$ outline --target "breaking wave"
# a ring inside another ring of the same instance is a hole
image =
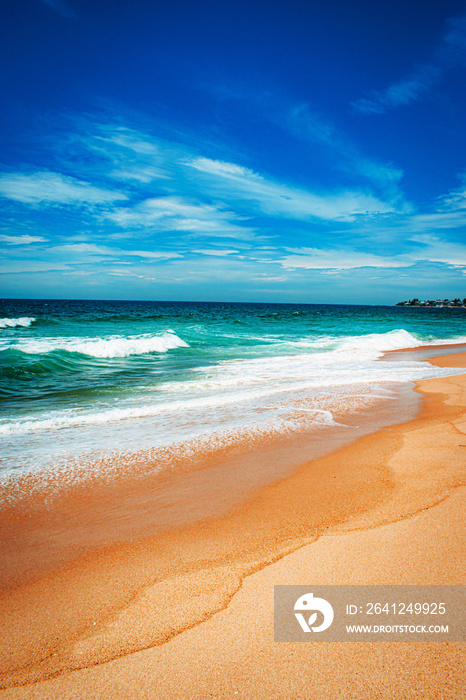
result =
[[[29,327],[36,319],[33,317],[21,317],[19,318],[4,318],[0,319],[0,328]]]
[[[14,347],[16,349],[28,354],[46,354],[57,350],[78,353],[97,358],[122,358],[134,355],[142,355],[152,353],[163,353],[176,348],[189,347],[187,343],[172,332],[168,332],[158,335],[146,334],[138,336],[132,336],[128,337],[116,336],[105,338],[88,339],[84,338],[47,338],[35,340],[30,340]]]

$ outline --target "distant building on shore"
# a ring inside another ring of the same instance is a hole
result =
[[[451,300],[447,299],[439,300],[441,299],[433,300],[420,300],[416,298],[410,299],[412,300],[398,302],[395,306],[404,306],[425,307],[442,308],[446,307],[461,308],[466,308],[466,298],[461,299],[457,298]]]

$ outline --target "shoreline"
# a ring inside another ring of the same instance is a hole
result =
[[[421,358],[432,359],[441,356],[446,356],[450,354],[459,354],[465,351],[465,343],[461,342],[459,343],[451,343],[441,344],[423,345],[414,347],[402,348],[387,351],[383,354],[382,359],[392,359],[400,354],[412,354],[415,359]],[[437,365],[441,367],[445,365]],[[436,364],[434,361],[432,364]]]
[[[28,690],[43,693],[46,698],[58,697],[60,684],[72,684],[78,697],[87,698],[79,677],[93,675],[95,683],[103,682],[107,668],[125,666],[141,654],[169,656],[172,643],[181,644],[187,632],[201,634],[202,622],[212,624],[235,603],[235,594],[253,578],[262,576],[273,567],[286,566],[287,559],[302,556],[308,547],[322,548],[322,540],[331,537],[333,542],[397,524],[433,513],[459,492],[464,479],[459,467],[460,433],[451,423],[464,421],[466,374],[445,378],[421,381],[417,389],[426,397],[420,415],[410,421],[369,434],[340,449],[303,465],[287,477],[266,486],[233,512],[217,519],[208,519],[143,540],[112,545],[106,553],[87,557],[2,596],[1,609],[11,619],[11,610],[16,611],[16,635],[16,663],[21,656],[21,671],[14,672],[10,663],[9,684],[33,683],[50,676],[58,679],[42,682]],[[26,637],[21,624],[24,619],[34,620]],[[14,688],[0,696],[15,698]],[[466,366],[464,354],[455,358]],[[184,697],[171,689],[171,697]],[[307,580],[288,581],[303,584]]]
[[[158,462],[145,452],[112,462],[103,465],[102,475],[91,472],[84,465],[84,479],[78,471],[76,479],[58,471],[32,473],[14,480],[11,492],[4,488],[4,506],[0,513],[0,528],[5,536],[0,543],[3,566],[0,572],[0,592],[35,579],[84,556],[92,556],[122,542],[156,536],[163,532],[181,529],[207,519],[226,517],[251,500],[262,489],[289,477],[302,466],[341,449],[362,437],[410,419],[418,412],[421,400],[411,384],[392,384],[385,386],[393,392],[360,411],[336,415],[337,424],[285,436],[239,441],[229,447],[187,456],[182,450],[175,462],[160,471]],[[107,521],[109,512],[113,521]]]

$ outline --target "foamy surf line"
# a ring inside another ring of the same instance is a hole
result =
[[[94,426],[128,420],[160,416],[186,415],[190,423],[203,422],[203,411],[220,411],[234,405],[240,410],[245,405],[244,422],[255,424],[254,411],[267,412],[265,401],[276,399],[280,410],[295,399],[301,399],[303,394],[334,389],[337,394],[350,386],[368,387],[367,394],[371,393],[370,387],[378,384],[413,381],[455,374],[457,370],[436,368],[426,362],[404,361],[385,363],[379,360],[388,349],[393,350],[402,340],[406,341],[405,333],[396,331],[389,338],[376,334],[343,340],[340,349],[324,352],[241,360],[220,361],[216,366],[195,368],[192,373],[197,378],[178,382],[164,382],[157,386],[158,403],[153,403],[151,395],[140,395],[129,402],[138,404],[102,410],[71,409],[67,411],[51,411],[47,417],[26,416],[20,421],[4,420],[0,425],[0,435],[23,435],[31,432],[56,431],[74,427]],[[118,357],[150,347],[152,351],[164,352],[172,348],[189,346],[175,334],[167,333],[155,338],[121,340],[98,341],[71,347],[84,347],[95,356]],[[419,347],[419,341],[412,337],[412,347]]]
[[[97,478],[117,479],[123,464],[125,470],[144,470],[148,462],[155,472],[171,469],[183,462],[185,466],[220,450],[230,450],[239,444],[248,449],[272,441],[305,438],[307,442],[316,440],[322,447],[323,431],[330,431],[332,445],[339,440],[346,445],[360,435],[399,421],[404,410],[406,420],[414,416],[415,403],[407,413],[402,401],[393,401],[398,387],[406,386],[414,380],[464,373],[462,369],[442,369],[420,362],[390,362],[390,367],[409,371],[409,376],[397,374],[390,377],[391,381],[367,381],[367,366],[360,368],[361,376],[366,375],[365,384],[354,384],[354,366],[349,368],[352,380],[347,376],[347,384],[318,392],[301,385],[279,391],[257,394],[242,406],[238,396],[217,396],[228,409],[227,416],[219,410],[219,402],[213,407],[207,396],[189,409],[180,401],[170,407],[145,407],[129,414],[114,415],[87,416],[87,423],[80,417],[74,426],[65,424],[37,426],[37,440],[33,439],[35,430],[31,424],[32,435],[5,435],[5,440],[20,438],[18,454],[24,454],[26,437],[31,443],[30,458],[10,469],[6,460],[0,482],[9,502],[21,498],[23,476],[29,488],[34,482],[39,489],[48,485],[56,490]],[[333,365],[342,365],[340,352],[330,360]],[[359,414],[363,425],[356,424],[347,418]],[[385,416],[377,426],[373,416],[381,412]],[[371,367],[381,367],[384,363],[370,360]],[[222,366],[231,369],[231,361]],[[270,400],[274,396],[279,399],[274,403]],[[256,370],[256,361],[250,361]],[[414,379],[413,368],[418,370]],[[60,452],[60,444],[66,448]]]
[[[342,345],[341,350],[357,350],[379,357],[388,352],[400,350],[412,350],[422,347],[428,348],[434,346],[462,345],[466,343],[466,336],[462,336],[446,339],[433,338],[428,340],[424,340],[403,329],[398,329],[382,334],[370,334],[358,336],[342,338]]]
[[[393,331],[355,336],[321,336],[298,341],[300,353],[282,354],[292,343],[287,344],[280,354],[250,359],[220,360],[209,366],[192,368],[182,381],[159,380],[155,386],[142,386],[112,402],[95,401],[95,406],[76,405],[68,409],[51,409],[3,419],[0,423],[0,433],[3,437],[4,449],[0,471],[16,473],[45,466],[81,455],[88,462],[91,454],[109,453],[115,449],[121,452],[164,447],[225,432],[248,429],[259,434],[279,435],[318,428],[324,424],[338,424],[337,416],[358,411],[369,402],[388,400],[386,386],[453,374],[462,370],[436,368],[426,362],[400,359],[397,363],[383,361],[383,353],[398,349],[434,345],[448,346],[466,340],[463,336],[445,340],[422,340],[402,328]],[[162,354],[180,348],[189,349],[189,344],[169,328],[157,334],[144,334],[127,337],[22,339],[14,347],[30,354],[66,351],[108,361],[153,353]],[[303,342],[307,343],[307,352],[303,353]]]
[[[190,344],[173,330],[169,329],[155,334],[150,333],[126,336],[116,335],[101,338],[81,337],[47,337],[39,339],[32,338],[0,339],[0,351],[11,349],[30,355],[38,355],[62,351],[81,354],[102,359],[122,358],[153,353],[163,353],[175,348],[188,348]],[[404,329],[396,329],[388,332],[351,336],[320,336],[286,341],[271,337],[256,338],[270,347],[297,349],[306,349],[308,354],[323,354],[334,351],[343,352],[356,351],[374,359],[386,352],[438,345],[466,344],[466,336],[459,336],[455,338],[422,340]],[[0,327],[28,327],[36,318],[0,319]]]
[[[357,438],[409,417],[418,400],[413,391],[410,395],[387,387],[372,394],[351,395],[358,403],[351,406],[353,413],[357,410],[357,423],[349,412],[335,420],[332,414],[345,409],[331,400],[325,409],[320,401],[320,408],[310,402],[296,406],[297,414],[291,419],[288,408],[280,421],[270,424],[221,429],[208,433],[186,435],[184,439],[131,451],[123,449],[99,450],[63,458],[57,455],[55,461],[37,468],[37,458],[31,471],[8,471],[0,475],[0,488],[3,503],[8,507],[46,499],[49,506],[63,494],[72,494],[89,487],[120,488],[125,484],[132,488],[160,477],[170,478],[225,463],[234,465],[235,479],[243,480],[247,488],[278,480],[294,470],[298,465],[321,456],[352,442]],[[242,465],[242,478],[237,470],[237,459]],[[406,402],[412,407],[406,410]],[[257,464],[262,465],[256,473]]]

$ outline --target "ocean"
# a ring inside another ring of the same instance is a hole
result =
[[[345,428],[345,417],[391,403],[398,388],[416,380],[454,374],[457,370],[435,368],[426,362],[401,356],[397,362],[380,359],[385,351],[426,345],[466,342],[466,315],[463,309],[372,306],[241,303],[31,300],[3,300],[0,304],[0,437],[2,442],[0,478],[7,482],[30,473],[99,469],[102,461],[137,454],[150,454],[154,463],[169,464],[170,456],[184,454],[188,459],[201,451],[226,448],[239,440],[252,442],[283,436],[310,435],[326,426]]]

